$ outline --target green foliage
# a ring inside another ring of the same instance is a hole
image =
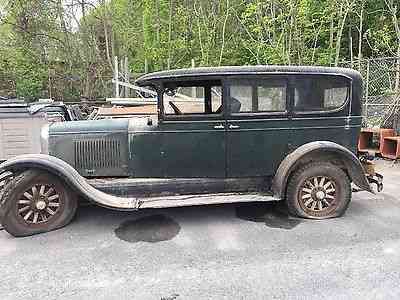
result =
[[[388,7],[390,0],[261,0],[192,0],[188,1],[168,0],[98,0],[95,8],[75,2],[74,12],[81,9],[84,15],[77,26],[73,26],[74,17],[65,4],[65,0],[19,0],[5,5],[0,1],[1,10],[4,14],[0,20],[0,68],[0,78],[8,77],[14,84],[18,95],[31,99],[49,95],[64,100],[77,99],[81,97],[92,98],[111,96],[112,90],[111,80],[115,56],[129,58],[129,70],[134,73],[144,73],[146,61],[149,72],[171,68],[191,67],[192,58],[198,66],[269,64],[333,65],[343,60],[357,59],[359,44],[361,40],[361,55],[365,58],[373,56],[392,56],[397,53],[400,41],[396,34],[394,19]],[[400,19],[400,9],[397,7],[396,16]]]

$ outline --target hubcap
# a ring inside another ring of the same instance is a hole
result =
[[[319,192],[315,192],[317,193],[315,194],[317,199],[322,200],[325,198],[325,193],[322,191],[317,191]]]
[[[36,208],[39,210],[44,210],[46,207],[47,206],[45,201],[38,201],[36,204]]]
[[[36,184],[29,189],[24,192],[18,201],[17,209],[19,215],[25,223],[30,224],[38,224],[45,223],[52,219],[56,215],[59,210],[61,205],[60,198],[60,194],[56,190],[54,186],[47,184]]]
[[[305,180],[299,192],[299,203],[304,211],[311,215],[315,215],[326,214],[333,210],[336,203],[336,186],[335,182],[331,179],[327,177],[323,176],[316,176]]]

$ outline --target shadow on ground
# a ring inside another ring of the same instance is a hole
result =
[[[132,243],[141,242],[145,242],[154,243],[173,239],[179,233],[180,229],[180,225],[171,218],[163,215],[152,215],[150,216],[144,217],[134,220],[129,220],[122,223],[115,231],[116,236],[122,240]]]
[[[304,221],[290,216],[282,203],[274,202],[270,202],[268,203],[257,203],[247,204],[241,205],[236,208],[236,216],[240,219],[259,223],[263,223],[267,226],[273,228],[277,228],[289,230],[292,229]]]
[[[270,203],[249,203],[238,205],[221,205],[212,207],[208,206],[192,207],[188,207],[177,209],[150,210],[156,214],[154,214],[124,221],[119,226],[115,231],[115,235],[120,239],[132,243],[142,242],[155,243],[173,239],[181,230],[180,224],[170,217],[159,213],[169,211],[179,218],[184,217],[183,219],[190,218],[194,221],[202,222],[206,223],[212,217],[218,218],[225,209],[231,211],[234,207],[236,217],[240,219],[252,222],[262,223],[271,228],[275,228],[291,230],[303,221],[301,219],[293,218],[287,213],[284,206],[279,203],[272,202]],[[214,208],[211,214],[207,213],[211,208]],[[207,219],[203,219],[204,215],[206,215]]]
[[[84,230],[101,230],[113,230],[117,238],[130,243],[146,242],[153,243],[170,240],[177,236],[183,227],[188,224],[200,226],[207,226],[207,224],[212,224],[216,221],[221,221],[229,223],[233,221],[237,218],[249,222],[261,223],[270,228],[289,230],[294,228],[305,220],[291,217],[288,213],[283,203],[275,202],[263,203],[259,202],[249,203],[195,206],[174,208],[158,209],[145,209],[133,213],[108,210],[94,206],[80,207],[76,221],[77,228],[83,226]]]

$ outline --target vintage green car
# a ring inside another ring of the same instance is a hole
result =
[[[315,67],[246,66],[173,70],[144,75],[136,81],[137,85],[154,88],[158,96],[157,114],[137,118],[56,123],[44,128],[42,134],[42,154],[17,156],[0,165],[1,172],[10,172],[14,175],[3,190],[0,209],[0,219],[5,229],[14,236],[25,236],[57,229],[69,223],[75,215],[80,197],[110,209],[128,210],[223,203],[285,200],[290,213],[299,217],[322,219],[340,216],[345,212],[351,199],[351,182],[360,189],[372,192],[371,182],[375,182],[382,190],[382,178],[370,168],[365,168],[356,154],[358,137],[362,123],[361,110],[362,79],[359,73],[350,69]]]

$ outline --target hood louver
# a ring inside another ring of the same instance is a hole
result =
[[[75,167],[80,170],[83,174],[101,176],[108,176],[111,171],[121,169],[124,167],[125,163],[121,150],[121,142],[117,139],[100,139],[78,140],[74,142],[75,152]]]

